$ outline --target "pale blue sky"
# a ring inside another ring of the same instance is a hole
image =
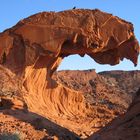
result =
[[[103,11],[111,13],[124,19],[130,21],[134,24],[136,37],[137,37],[138,41],[140,41],[140,0],[0,0],[0,32],[1,32],[7,28],[9,28],[17,23],[20,19],[25,18],[33,14],[43,11],[60,11],[64,10],[71,9],[75,6],[78,8],[94,9],[97,8]],[[60,65],[59,69],[93,69],[95,68],[97,72],[100,71],[116,69],[123,70],[127,70],[140,69],[140,62],[137,67],[134,67],[132,63],[126,60],[122,62],[118,65],[113,67],[108,65],[100,65],[96,63],[90,58],[87,55],[83,58],[77,55],[73,56],[70,56],[64,59],[61,65]],[[140,56],[139,58],[139,63],[140,61]]]

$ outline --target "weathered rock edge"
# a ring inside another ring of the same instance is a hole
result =
[[[97,10],[83,10],[77,9],[57,13],[53,12],[43,12],[29,17],[20,21],[13,27],[0,34],[0,60],[2,65],[10,70],[21,79],[23,97],[29,109],[30,110],[49,118],[73,131],[79,133],[88,129],[92,126],[87,118],[87,114],[91,114],[92,110],[85,103],[83,95],[79,92],[68,88],[56,82],[51,78],[53,73],[57,68],[63,58],[69,55],[76,54],[83,56],[87,54],[97,62],[101,64],[107,64],[114,65],[119,63],[124,58],[131,60],[136,66],[139,52],[139,44],[135,37],[133,26],[132,24],[110,14]],[[72,118],[76,118],[76,123],[81,125],[75,125]]]

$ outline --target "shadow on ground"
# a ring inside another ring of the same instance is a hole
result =
[[[7,100],[3,101],[10,104],[11,105],[7,108],[5,104],[3,102],[3,106],[0,107],[0,113],[4,113],[2,114],[13,116],[15,118],[27,123],[31,124],[35,129],[36,130],[44,131],[42,130],[45,129],[49,136],[54,136],[58,137],[59,140],[79,140],[80,138],[76,134],[61,126],[51,121],[46,118],[42,117],[42,116],[35,113],[29,111],[25,108],[26,109],[10,109],[10,106],[11,108],[13,104],[9,100],[5,101]],[[42,139],[43,140],[48,140],[47,136]]]

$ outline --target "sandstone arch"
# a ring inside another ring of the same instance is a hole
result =
[[[22,90],[24,99],[29,109],[32,111],[40,114],[51,119],[56,122],[78,133],[90,127],[90,120],[87,120],[87,116],[93,112],[89,105],[85,103],[82,93],[69,89],[51,79],[52,75],[64,57],[73,54],[78,54],[81,56],[88,55],[100,64],[107,64],[114,65],[119,63],[124,58],[130,59],[136,66],[137,62],[137,58],[139,53],[139,46],[134,34],[132,24],[110,14],[102,12],[98,10],[81,10],[77,9],[57,13],[53,12],[45,12],[34,15],[21,21],[16,25],[0,34],[0,58],[2,59],[3,54],[6,53],[6,61],[4,66],[20,77],[22,84]],[[77,118],[76,122],[73,122],[73,118]],[[80,126],[74,124],[81,124]]]

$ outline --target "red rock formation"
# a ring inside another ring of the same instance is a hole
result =
[[[22,88],[23,97],[29,109],[30,110],[49,118],[56,122],[61,124],[73,131],[80,133],[87,130],[92,127],[93,123],[90,119],[88,121],[87,116],[92,113],[90,106],[86,104],[82,93],[68,88],[56,82],[51,78],[53,73],[57,68],[63,58],[69,55],[76,54],[83,56],[86,54],[92,57],[97,62],[101,64],[109,64],[114,65],[119,63],[124,58],[130,59],[136,66],[137,62],[137,58],[139,53],[139,46],[137,41],[135,38],[132,24],[110,14],[102,12],[98,10],[68,10],[70,11],[58,12],[59,13],[52,12],[48,13],[48,12],[39,13],[21,21],[12,28],[7,30],[0,34],[0,56],[1,64],[20,77],[23,85]]]
[[[108,125],[104,128],[102,129],[98,132],[94,134],[90,137],[89,136],[88,140],[126,140],[124,139],[131,140],[139,140],[140,138],[140,88],[137,92],[137,95],[133,102],[128,109],[127,113],[122,116],[121,116],[113,121]]]
[[[88,103],[92,104],[95,109],[95,106],[99,106],[99,107],[104,104],[111,108],[115,111],[115,110],[121,113],[124,112],[121,110],[125,109],[126,110],[132,102],[136,94],[136,92],[139,88],[140,82],[140,72],[139,70],[133,71],[108,71],[97,73],[93,70],[89,69],[91,70],[69,70],[57,71],[53,76],[54,79],[59,83],[69,88],[74,90],[83,92],[85,98]]]

